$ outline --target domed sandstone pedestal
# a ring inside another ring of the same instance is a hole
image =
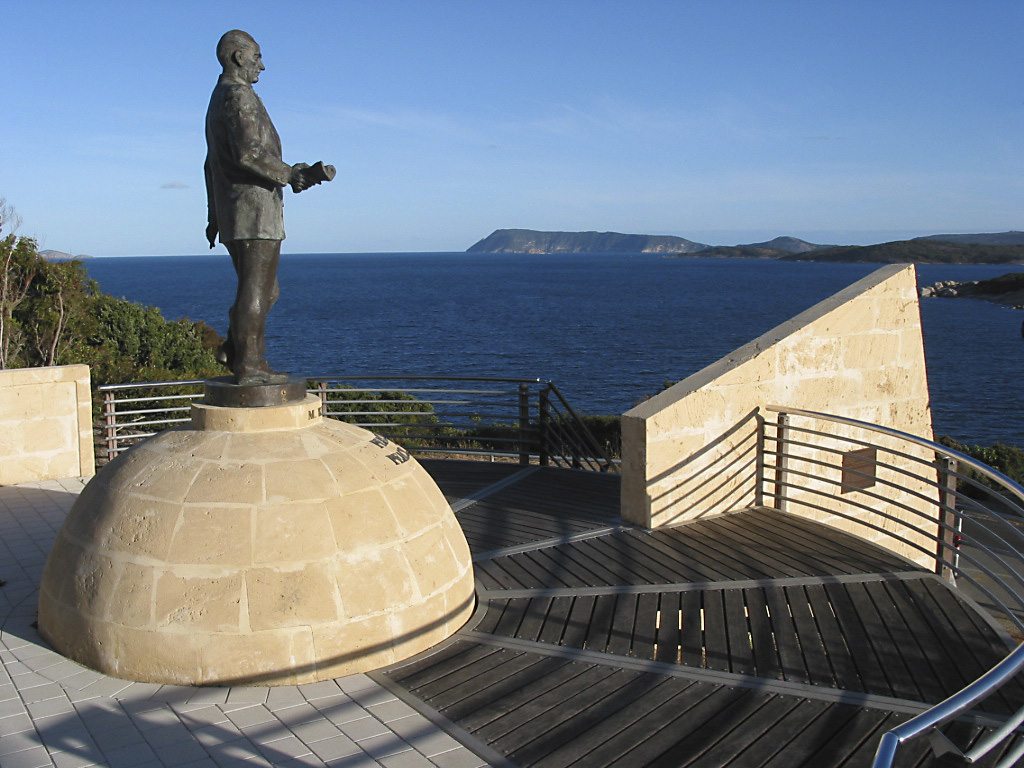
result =
[[[367,430],[322,418],[319,399],[309,397],[296,404],[257,408],[231,408],[194,404],[191,427],[164,432],[138,445],[106,466],[82,492],[56,539],[42,578],[39,611],[39,631],[57,650],[86,666],[123,679],[174,684],[292,684],[310,682],[381,667],[432,646],[458,629],[473,611],[473,575],[467,542],[448,504],[430,477],[405,450]]]

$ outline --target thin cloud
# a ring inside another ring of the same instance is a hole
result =
[[[161,185],[161,189],[188,189],[191,187],[189,185],[178,181],[172,181]]]

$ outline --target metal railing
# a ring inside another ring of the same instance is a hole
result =
[[[543,383],[538,379],[513,379],[482,377],[404,376],[354,376],[326,375],[307,378],[307,392],[321,399],[324,415],[372,430],[419,454],[474,455],[599,471],[618,471],[617,464],[552,382]],[[104,404],[99,426],[103,438],[97,454],[100,461],[114,459],[121,451],[163,429],[190,422],[191,403],[202,398],[203,380],[189,380],[108,385],[98,387]]]
[[[891,537],[918,561],[927,560],[937,573],[975,600],[1001,625],[1020,637],[1024,630],[1024,487],[987,465],[937,443],[895,430],[844,417],[775,406],[766,409],[778,415],[776,420],[762,419],[761,459],[762,501],[781,510],[796,510],[837,516],[870,538]],[[951,754],[968,763],[974,763],[1011,736],[1024,721],[1024,707],[1002,721],[992,732],[966,750],[952,744],[941,729],[957,716],[975,708],[1024,668],[1024,646],[1021,642],[994,667],[959,692],[883,735],[878,747],[873,768],[892,768],[900,743],[927,736],[936,755]],[[997,768],[1008,768],[1024,756],[1024,740],[1003,757]]]

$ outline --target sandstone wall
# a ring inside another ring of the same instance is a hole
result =
[[[95,470],[92,437],[90,375],[86,365],[0,370],[0,486],[41,480],[94,475]]]
[[[776,416],[765,412],[766,405],[779,405],[834,414],[883,425],[929,439],[933,438],[914,266],[892,265],[880,269],[623,415],[622,514],[626,520],[652,527],[678,524],[759,504],[759,420]],[[829,512],[793,504],[789,511],[825,521],[880,543],[923,564],[929,559],[921,550],[899,544],[884,533],[838,518]],[[885,530],[907,531],[900,524],[867,513],[863,519]],[[879,509],[886,507],[862,494],[858,502]],[[886,441],[852,430],[849,437]],[[935,545],[918,537],[920,548],[933,551]],[[898,493],[883,486],[872,488],[873,493]],[[833,506],[816,496],[814,505]],[[860,447],[851,441],[849,451]]]

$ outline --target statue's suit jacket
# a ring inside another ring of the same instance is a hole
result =
[[[208,217],[222,243],[244,239],[284,240],[285,236],[283,221],[283,186],[288,183],[292,167],[283,162],[280,138],[264,106],[250,84],[238,81],[222,75],[212,94],[206,118],[207,159],[204,166],[208,198]]]

